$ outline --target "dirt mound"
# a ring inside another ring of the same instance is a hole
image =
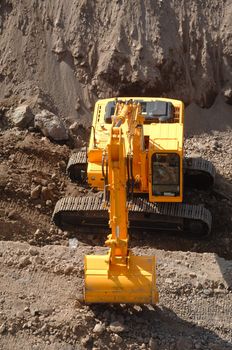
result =
[[[185,134],[190,135],[206,133],[212,132],[216,130],[222,131],[231,130],[232,128],[232,107],[224,102],[221,96],[218,96],[215,101],[213,105],[208,109],[203,109],[198,106],[194,103],[192,103],[186,108],[185,121]]]
[[[0,178],[1,197],[0,202],[0,217],[1,239],[10,240],[25,240],[39,243],[42,238],[42,242],[49,242],[52,234],[55,235],[58,231],[52,227],[50,217],[55,202],[60,196],[66,180],[65,171],[66,163],[69,153],[67,146],[54,145],[46,138],[41,139],[40,135],[14,129],[9,129],[1,135],[0,140],[1,153]]]
[[[26,95],[37,96],[43,106],[66,117],[85,119],[97,98],[115,95],[146,95],[159,96],[163,95],[182,99],[187,103],[195,102],[203,107],[210,107],[218,93],[224,93],[227,101],[231,102],[231,94],[232,82],[230,57],[232,52],[231,29],[231,20],[232,6],[229,0],[223,2],[216,0],[196,3],[190,0],[185,0],[181,2],[168,0],[142,3],[138,1],[129,2],[114,0],[109,3],[71,0],[68,5],[64,0],[41,1],[30,1],[24,0],[18,3],[11,0],[2,0],[0,6],[0,51],[1,55],[0,66],[0,97],[18,96],[24,99]]]

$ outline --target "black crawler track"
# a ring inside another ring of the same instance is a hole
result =
[[[210,232],[212,219],[211,214],[207,209],[202,206],[191,205],[180,203],[150,203],[145,199],[138,197],[128,203],[129,215],[129,229],[135,231],[145,231],[147,232],[160,230],[165,231],[183,232],[196,236],[205,236]],[[53,220],[57,226],[63,228],[67,226],[73,226],[80,231],[94,233],[103,233],[108,232],[108,203],[103,201],[103,194],[99,192],[97,196],[75,197],[65,197],[58,201],[53,212]]]
[[[133,201],[128,202],[129,216],[129,229],[143,231],[155,231],[159,230],[181,232],[188,233],[189,236],[193,235],[198,237],[206,235],[211,231],[211,224],[212,220],[210,212],[201,205],[193,205],[182,203],[149,203],[146,199],[139,197],[135,197]],[[53,215],[53,220],[57,226],[61,227],[70,226],[78,227],[78,231],[103,233],[108,232],[108,203],[103,201],[103,195],[100,191],[96,196],[76,197],[69,197],[63,198],[57,202]],[[184,158],[183,166],[184,170],[184,188],[194,188],[207,190],[213,186],[215,178],[215,169],[211,162],[200,158]],[[84,183],[86,179],[87,162],[86,151],[82,150],[72,154],[67,165],[67,173],[72,180],[78,183]]]
[[[199,157],[200,158],[184,158],[183,164],[184,172],[184,187],[202,189],[206,190],[212,188],[214,184],[215,178],[215,168],[213,164],[209,161],[206,160]]]
[[[75,153],[74,153],[70,156],[69,161],[67,165],[66,171],[71,180],[74,181],[83,183],[84,182],[86,178],[87,162],[86,151],[80,151]]]

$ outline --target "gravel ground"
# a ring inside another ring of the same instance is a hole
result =
[[[229,131],[204,134],[186,138],[186,155],[201,155],[213,161],[218,173],[215,190],[209,193],[200,193],[197,199],[211,210],[214,218],[212,236],[202,241],[190,240],[186,238],[155,234],[139,236],[134,233],[131,237],[130,246],[135,254],[154,254],[158,257],[157,280],[161,300],[157,306],[99,305],[84,305],[81,300],[83,283],[83,258],[85,254],[104,253],[104,238],[93,234],[85,235],[78,234],[78,228],[72,232],[64,232],[56,228],[51,222],[51,214],[56,200],[66,194],[73,193],[77,194],[85,189],[76,188],[65,176],[65,167],[70,151],[67,146],[55,144],[35,133],[9,129],[1,132],[0,137],[1,152],[0,179],[1,196],[0,205],[0,264],[1,268],[0,291],[0,349],[66,349],[70,350],[83,349],[169,349],[183,350],[194,349],[213,350],[232,349],[232,318],[230,305],[232,301],[232,232],[231,228],[232,208],[231,171],[232,137]],[[70,241],[75,236],[77,247],[72,249]]]
[[[22,348],[31,349],[109,349],[186,349],[231,349],[231,309],[232,296],[226,275],[232,271],[232,261],[227,261],[211,253],[173,252],[146,248],[134,249],[136,253],[156,254],[158,258],[158,285],[160,293],[160,302],[158,306],[98,305],[85,306],[81,301],[83,274],[83,256],[87,253],[102,253],[103,248],[95,247],[91,248],[80,242],[76,249],[60,246],[33,247],[26,243],[10,242],[1,242],[0,247],[1,278],[0,313],[1,326],[0,331],[0,349],[18,349]]]

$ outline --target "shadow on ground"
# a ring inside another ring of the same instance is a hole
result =
[[[210,320],[207,319],[207,315],[201,309],[201,315],[192,313],[188,310],[191,314],[192,321],[190,322],[181,318],[171,310],[163,306],[162,307],[142,306],[129,306],[125,305],[121,306],[93,305],[91,308],[96,316],[96,318],[107,325],[114,320],[121,320],[125,326],[125,330],[120,335],[122,340],[126,334],[127,346],[140,338],[139,345],[146,344],[146,348],[148,348],[148,343],[152,341],[153,343],[153,347],[161,350],[164,349],[177,349],[181,350],[192,349],[197,344],[199,349],[218,349],[223,350],[232,348],[232,342],[223,339],[216,333],[202,326],[198,326],[197,323],[210,321],[211,325],[214,322],[212,312],[209,316]],[[119,348],[123,348],[123,343],[122,341]],[[222,323],[227,321],[225,320],[221,320]],[[200,318],[203,314],[203,320]],[[127,340],[129,335],[130,341]],[[226,324],[223,325],[226,329]]]

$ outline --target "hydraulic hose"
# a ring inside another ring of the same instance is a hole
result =
[[[102,175],[104,179],[104,201],[108,201],[109,199],[107,188],[108,188],[108,158],[106,153],[104,152],[103,151],[102,158]],[[105,165],[106,167],[106,173],[105,170]]]

